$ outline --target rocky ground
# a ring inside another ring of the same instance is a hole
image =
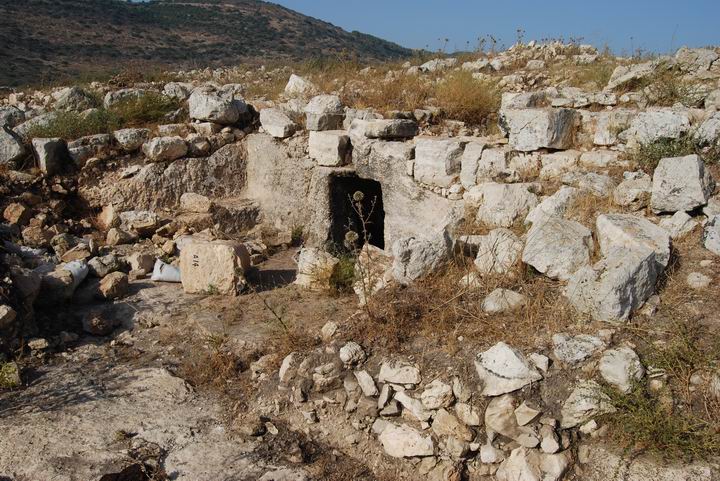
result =
[[[0,142],[0,241],[0,479],[197,480],[496,480],[500,481],[717,480],[720,451],[720,341],[717,312],[720,241],[720,212],[715,182],[720,148],[720,55],[716,49],[682,49],[673,57],[621,60],[587,46],[534,43],[468,59],[438,58],[419,65],[345,66],[297,75],[288,68],[247,72],[239,68],[169,73],[167,83],[123,79],[44,91],[15,92],[2,99]]]

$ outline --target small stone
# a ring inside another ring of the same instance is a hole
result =
[[[382,363],[379,375],[379,383],[390,383],[402,385],[416,385],[421,382],[420,371],[416,365],[400,361],[391,361]]]
[[[542,413],[542,412],[527,405],[524,401],[515,411],[515,416],[517,420],[519,426],[524,426],[532,422],[538,418]]]
[[[339,356],[342,362],[346,364],[356,364],[360,363],[365,360],[366,356],[365,352],[360,345],[354,342],[350,341],[341,348],[340,347]]]
[[[688,275],[686,281],[689,286],[694,289],[703,289],[708,287],[712,282],[712,278],[701,273],[693,272]]]
[[[357,371],[354,373],[359,385],[362,390],[364,395],[369,397],[373,397],[378,395],[378,390],[372,377],[367,371]]]
[[[120,272],[112,272],[106,276],[101,280],[99,289],[102,295],[105,299],[112,300],[122,298],[127,294],[129,287],[128,275]]]
[[[436,379],[427,385],[421,395],[421,400],[425,408],[433,410],[450,406],[454,400],[454,396],[452,391],[452,387],[438,379]]]

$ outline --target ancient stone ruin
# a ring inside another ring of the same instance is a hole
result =
[[[98,479],[259,480],[359,479],[545,481],[576,480],[717,480],[720,451],[720,351],[711,346],[718,332],[716,279],[720,272],[720,203],[715,182],[720,151],[720,55],[717,49],[680,49],[675,56],[647,60],[607,58],[590,46],[531,43],[463,63],[454,58],[436,58],[420,65],[368,66],[349,81],[324,84],[313,74],[233,68],[171,73],[174,81],[91,85],[11,93],[0,100],[0,368],[0,479]],[[401,81],[423,88],[460,78],[492,84],[500,101],[479,124],[451,117],[438,96],[411,110],[367,108],[357,93]],[[605,83],[583,90],[564,78],[610,62],[614,70]],[[157,120],[130,122],[129,106],[174,105]],[[70,137],[90,120],[102,119],[102,132]],[[669,81],[682,85],[683,96],[667,97]],[[285,83],[284,92],[271,96],[269,78]],[[548,66],[564,65],[559,78]],[[127,122],[107,124],[109,114]]]

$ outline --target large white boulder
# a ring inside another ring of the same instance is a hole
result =
[[[142,149],[149,162],[156,162],[173,161],[186,155],[188,151],[188,146],[184,139],[178,136],[170,137],[156,137],[143,144]]]
[[[613,190],[613,202],[619,206],[628,207],[634,210],[639,210],[645,207],[649,204],[652,193],[652,177],[642,171],[637,172],[626,172],[622,175],[624,180]]]
[[[719,256],[720,254],[720,215],[715,215],[709,220],[705,226],[703,234],[703,244],[705,248]]]
[[[284,93],[289,96],[302,95],[310,94],[318,89],[313,83],[306,79],[295,74],[292,73],[284,90]]]
[[[113,137],[121,149],[127,152],[132,152],[141,148],[143,144],[150,139],[151,133],[149,129],[143,128],[128,128],[126,129],[121,129],[113,132]]]
[[[57,138],[36,138],[32,140],[32,147],[37,160],[39,169],[44,173],[48,175],[54,175],[60,173],[65,167],[69,158],[64,140]]]
[[[448,187],[456,181],[460,173],[462,156],[466,142],[455,139],[429,138],[418,138],[415,140],[416,148],[415,153],[414,176],[417,181],[429,185],[441,187]]]
[[[596,233],[602,255],[606,255],[614,249],[621,248],[640,250],[650,250],[655,252],[655,258],[661,269],[665,268],[670,260],[671,248],[671,241],[669,233],[663,228],[644,218],[630,214],[607,214],[598,216],[596,223]]]
[[[393,245],[392,250],[394,257],[392,272],[395,279],[399,282],[405,284],[425,276],[435,271],[446,263],[452,251],[452,241],[446,231],[429,238],[423,238],[411,237],[398,239]]]
[[[349,129],[354,135],[361,136],[368,139],[374,139],[391,140],[411,138],[418,134],[418,126],[416,121],[405,119],[354,119],[351,123]]]
[[[5,165],[14,163],[19,160],[24,156],[26,151],[21,141],[9,131],[6,131],[0,124],[0,165],[6,164]]]
[[[540,178],[546,180],[558,177],[577,168],[578,162],[580,158],[580,152],[575,150],[567,150],[565,151],[560,151],[547,154],[541,155],[541,162],[542,166],[540,174]]]
[[[321,95],[313,97],[304,109],[306,116],[306,129],[312,131],[333,130],[337,130],[342,128],[344,117],[344,107],[339,97],[335,95]]]
[[[320,249],[316,248],[302,248],[298,257],[298,269],[295,284],[308,289],[321,290],[329,288],[331,279],[335,273],[339,264],[339,259]]]
[[[517,263],[520,258],[523,248],[523,243],[512,231],[502,228],[498,228],[493,230],[488,234],[479,238],[477,245],[477,254],[474,262],[477,269],[481,274],[504,274],[511,270]]]
[[[655,291],[655,285],[661,271],[654,252],[649,249],[635,249],[615,248],[607,253],[603,259],[592,266],[586,266],[577,271],[570,279],[564,293],[578,311],[589,314],[593,319],[610,322],[627,320],[632,312],[640,307]]]
[[[190,118],[197,120],[208,122],[212,122],[225,125],[231,125],[236,123],[240,120],[241,116],[247,112],[248,108],[244,101],[216,92],[203,88],[198,88],[193,91],[188,100],[189,112]]]
[[[522,388],[527,385],[542,379],[542,375],[527,360],[522,353],[503,342],[499,342],[488,350],[479,354],[474,362],[477,371],[483,385],[482,394],[486,396],[496,396],[512,392]]]
[[[526,183],[511,184],[493,183],[484,183],[471,188],[464,196],[467,204],[471,206],[478,206],[476,221],[489,227],[511,227],[519,218],[527,215],[538,203],[538,198],[534,191],[537,185]]]
[[[556,217],[548,217],[536,224],[528,231],[526,243],[522,255],[523,262],[533,267],[540,272],[554,279],[567,280],[580,268],[589,264],[593,249],[592,232],[577,222]]]
[[[720,112],[717,112],[704,121],[698,128],[695,135],[696,140],[702,145],[712,146],[713,145],[720,145]]]
[[[690,119],[687,111],[667,108],[660,108],[658,109],[650,109],[640,113],[631,120],[630,127],[624,134],[627,135],[629,144],[649,144],[661,139],[676,139],[690,130]]]
[[[577,188],[566,186],[562,186],[559,190],[552,195],[543,199],[540,203],[529,212],[525,219],[525,224],[534,224],[544,221],[546,217],[563,217],[568,208],[576,198],[579,192]]]
[[[310,131],[308,146],[309,150],[309,156],[319,164],[317,165],[335,167],[344,165],[350,162],[352,152],[349,138],[345,131],[339,130],[327,130],[325,131]]]
[[[188,293],[236,294],[242,291],[246,286],[245,273],[250,267],[250,259],[248,251],[242,243],[231,241],[207,241],[195,239],[183,247],[180,254],[180,263],[181,279],[184,291]]]
[[[516,150],[523,151],[534,151],[542,148],[567,149],[572,146],[576,120],[575,110],[568,109],[533,108],[527,109],[507,109],[501,110],[500,119],[500,127],[509,137],[510,146]]]
[[[709,172],[705,168],[704,163],[700,157],[694,154],[685,157],[667,158],[661,160],[654,172],[651,202],[652,209],[656,212],[665,212],[688,211],[706,205],[714,189],[715,184]]]
[[[259,120],[264,131],[273,137],[283,139],[289,137],[294,133],[297,127],[295,123],[280,109],[270,108],[260,110]]]

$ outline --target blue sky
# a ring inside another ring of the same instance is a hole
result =
[[[684,45],[695,47],[720,44],[720,0],[430,0],[274,0],[274,2],[300,12],[329,22],[348,30],[357,30],[391,40],[408,47],[438,49],[448,39],[446,50],[465,49],[469,40],[471,46],[477,45],[477,38],[489,34],[501,39],[507,46],[515,42],[517,28],[525,29],[524,40],[548,38],[583,38],[584,42],[601,47],[607,44],[617,54],[627,53],[638,48],[648,51],[665,53]]]

